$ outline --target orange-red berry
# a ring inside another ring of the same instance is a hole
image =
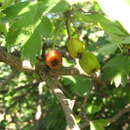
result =
[[[49,68],[54,69],[59,69],[61,67],[62,63],[62,56],[60,52],[56,49],[52,50],[49,50],[46,55],[45,57],[45,61]]]

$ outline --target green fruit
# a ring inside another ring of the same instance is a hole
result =
[[[81,55],[79,54],[82,54],[85,49],[85,44],[77,38],[70,38],[67,43],[67,47],[70,54],[73,58],[77,58]]]
[[[92,53],[88,51],[84,51],[80,59],[79,58],[79,63],[81,67],[86,73],[90,74],[95,72],[99,70],[100,66],[100,65],[95,55]]]

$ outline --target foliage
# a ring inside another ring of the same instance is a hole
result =
[[[130,127],[130,112],[126,113],[120,117],[113,123],[110,119],[127,106],[130,102],[130,46],[130,37],[129,31],[119,18],[114,21],[106,15],[105,8],[99,1],[85,0],[73,4],[68,0],[36,0],[32,1],[28,0],[0,0],[0,43],[3,48],[6,48],[6,51],[13,54],[17,49],[20,53],[19,59],[29,61],[34,65],[39,63],[37,57],[41,56],[43,52],[45,53],[48,48],[57,48],[60,50],[65,50],[67,55],[66,45],[68,37],[68,32],[66,22],[67,20],[69,23],[69,27],[70,35],[74,37],[79,38],[86,44],[86,50],[88,50],[96,55],[101,67],[99,72],[95,73],[96,78],[86,77],[83,75],[73,75],[61,76],[59,80],[60,82],[60,87],[68,98],[76,100],[73,110],[76,120],[78,124],[88,121],[90,126],[86,126],[82,129],[99,130],[128,130]],[[24,72],[18,72],[6,64],[0,62],[0,130],[10,129],[19,130],[25,129],[26,130],[32,129],[57,130],[64,130],[66,125],[64,113],[58,101],[44,82],[42,82],[38,75]],[[78,66],[79,71],[82,71],[75,59],[70,56],[68,57],[64,57],[63,62],[63,67],[73,67]],[[35,119],[39,111],[38,106],[41,105],[41,115],[39,120]],[[125,4],[130,7],[130,1],[125,0]],[[38,91],[42,88],[42,94]],[[44,46],[47,47],[43,50],[42,50]],[[65,14],[69,12],[69,16]],[[40,61],[44,64],[44,60]]]

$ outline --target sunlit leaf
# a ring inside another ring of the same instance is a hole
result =
[[[118,47],[118,45],[116,44],[107,44],[98,49],[98,53],[103,55],[106,56],[114,53]]]
[[[77,13],[76,14],[77,18],[78,17],[77,19],[81,21],[84,21],[92,23],[99,24],[104,30],[105,31],[110,34],[113,35],[128,35],[127,31],[125,31],[125,29],[121,26],[119,22],[114,22],[109,19],[105,16],[100,14],[90,14],[84,15]]]
[[[69,3],[64,0],[60,1],[51,11],[51,12],[58,13],[59,11],[59,13],[67,11],[69,8],[70,10],[70,5],[68,4]]]
[[[104,119],[98,119],[100,120],[90,121],[90,129],[93,130],[105,130],[105,126],[106,127],[110,125],[110,122]]]
[[[123,41],[122,40],[123,44],[130,44],[130,36],[126,37],[125,37]]]
[[[3,3],[1,9],[5,9],[13,4],[14,0],[6,0],[3,2],[2,0]]]
[[[121,73],[118,73],[113,79],[111,82],[114,82],[116,87],[120,87],[119,86],[122,82],[122,77],[123,77]]]
[[[89,90],[91,86],[91,81],[88,79],[84,77],[80,76],[64,76],[64,81],[63,79],[64,84],[68,86],[68,84],[71,88],[69,89],[73,90],[71,91],[81,96],[83,96],[88,93]]]
[[[94,104],[88,104],[86,109],[86,113],[89,114],[93,114],[100,111],[102,107],[101,103],[100,105],[99,105],[92,103]]]
[[[118,55],[120,56],[117,56],[111,59],[104,67],[103,72],[103,76],[102,74],[103,79],[112,81],[113,82],[114,80],[115,85],[118,86],[121,84],[126,83],[127,81],[128,76],[130,72],[130,57],[128,56]]]

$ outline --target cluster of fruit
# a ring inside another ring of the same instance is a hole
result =
[[[70,54],[73,58],[77,58],[79,59],[79,63],[81,67],[86,73],[90,74],[95,72],[99,70],[100,66],[100,65],[95,55],[89,51],[87,49],[86,51],[85,44],[83,42],[76,38],[70,38],[67,43],[67,47]],[[52,49],[54,50],[49,50],[46,55],[45,60],[45,61],[49,68],[54,69],[59,69],[61,67],[62,63],[62,56],[60,52],[56,49]]]
[[[67,43],[67,47],[70,54],[73,58],[77,58],[79,59],[79,63],[81,67],[86,73],[90,74],[95,72],[99,70],[100,66],[100,65],[95,55],[91,52],[87,50],[86,51],[85,44],[85,43],[76,38],[70,38]]]

